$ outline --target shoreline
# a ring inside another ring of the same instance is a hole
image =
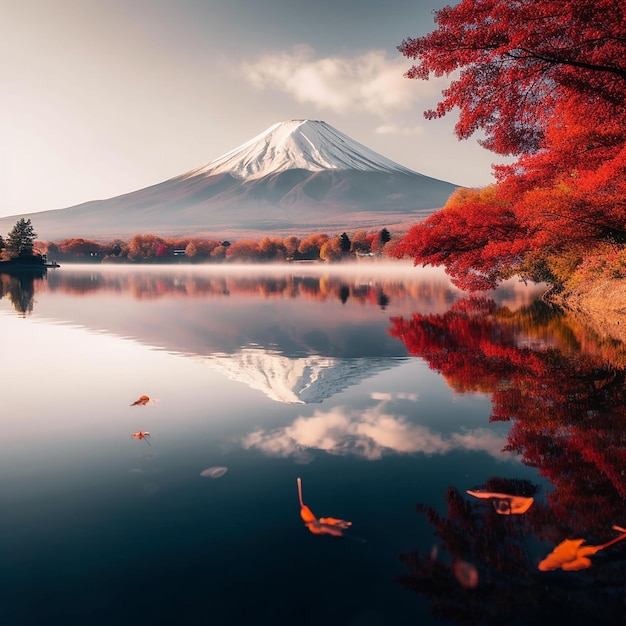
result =
[[[584,283],[572,289],[567,289],[559,293],[548,291],[544,297],[547,302],[557,305],[572,315],[581,319],[585,324],[589,326],[601,337],[626,343],[626,280],[604,280],[597,282],[590,282]]]

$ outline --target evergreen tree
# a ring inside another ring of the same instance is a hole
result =
[[[5,245],[10,258],[33,256],[33,252],[34,242],[37,236],[34,230],[30,219],[21,218],[15,225],[7,237]]]
[[[351,244],[351,242],[348,236],[344,231],[340,236],[339,238],[339,242],[340,248],[343,254],[346,254],[350,252]]]
[[[379,233],[379,240],[382,245],[383,245],[390,241],[391,237],[390,233],[389,232],[386,228],[383,228]]]

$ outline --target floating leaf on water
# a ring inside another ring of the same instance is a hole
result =
[[[137,431],[139,432],[131,433],[131,437],[134,439],[141,440],[150,437],[150,432],[148,431]]]
[[[222,477],[228,471],[226,467],[220,466],[215,466],[206,469],[201,472],[199,476],[207,477],[215,479]]]
[[[468,494],[481,499],[487,499],[493,502],[496,512],[503,515],[522,514],[529,510],[535,499],[531,497],[524,497],[501,493],[476,491],[466,490]]]
[[[560,568],[567,571],[573,571],[587,568],[591,566],[591,561],[586,555],[595,553],[596,550],[591,546],[583,547],[584,539],[566,539],[554,548],[554,550],[544,559],[538,565],[539,570],[544,571],[548,571]]]
[[[301,517],[309,531],[314,534],[328,534],[334,536],[342,536],[345,529],[349,528],[352,524],[351,522],[331,517],[317,519],[308,506],[304,504],[302,494],[302,487],[301,480],[298,476],[297,481],[300,506],[300,513]]]
[[[137,400],[133,402],[130,406],[142,406],[147,405],[150,401],[150,397],[146,395],[141,395]]]
[[[548,571],[560,568],[565,571],[574,571],[589,568],[592,563],[588,556],[596,553],[626,538],[626,532],[623,534],[599,546],[583,546],[585,539],[567,539],[557,545],[551,553],[539,563],[538,569],[542,571]],[[612,527],[616,530],[623,531],[621,527]]]

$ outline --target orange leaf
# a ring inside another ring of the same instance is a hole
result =
[[[146,431],[137,431],[139,432],[132,433],[131,436],[134,439],[141,440],[145,438],[150,436],[150,432]]]
[[[328,534],[334,536],[342,536],[343,534],[342,530],[336,526],[324,524],[316,520],[310,523],[307,523],[306,525],[310,532],[314,534]]]
[[[529,510],[535,500],[531,497],[527,497],[515,496],[503,493],[487,492],[483,492],[467,490],[468,494],[481,499],[487,499],[492,501],[497,513],[503,515],[522,514]]]
[[[588,556],[594,554],[603,549],[613,544],[626,538],[626,532],[618,537],[603,544],[598,546],[583,546],[585,539],[566,539],[554,548],[554,550],[543,560],[538,565],[539,570],[544,571],[554,570],[560,568],[566,571],[573,571],[583,569],[590,567],[592,563]],[[622,530],[619,526],[617,530]]]
[[[582,544],[586,540],[582,539],[566,539],[555,547],[553,551],[544,559],[538,565],[539,570],[546,571],[563,568],[564,564],[577,562],[578,557],[578,552]]]
[[[317,519],[308,506],[304,504],[302,494],[302,487],[301,480],[298,476],[297,481],[300,507],[300,515],[309,531],[314,534],[327,534],[335,536],[343,536],[343,530],[351,526],[351,522],[331,517]]]
[[[300,514],[304,522],[307,523],[318,521],[314,515],[307,505],[303,505],[300,510]]]
[[[149,396],[145,395],[143,395],[129,406],[142,406],[147,404],[150,400]]]
[[[319,518],[319,522],[323,524],[335,526],[339,526],[341,528],[345,529],[352,525],[351,522],[329,517],[330,518]]]

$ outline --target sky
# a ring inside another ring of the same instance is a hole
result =
[[[422,113],[436,104],[447,79],[409,80],[404,75],[412,63],[396,50],[405,38],[423,35],[435,28],[433,11],[451,2],[433,0],[0,0],[0,217],[62,208],[138,190],[203,166],[280,122],[292,119],[320,119],[395,162],[423,174],[472,188],[493,182],[491,165],[501,161],[472,139],[460,142],[454,134],[455,116],[429,122]]]

